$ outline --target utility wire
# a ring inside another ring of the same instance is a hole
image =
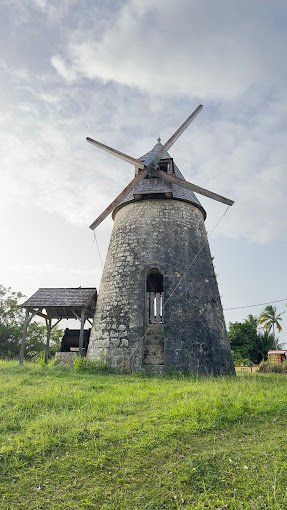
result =
[[[261,303],[254,304],[250,305],[241,306],[237,307],[224,308],[222,309],[226,311],[229,310],[234,310],[241,309],[250,308],[258,306],[262,306],[270,304],[282,302],[286,301],[287,303],[287,298],[283,299],[272,301]]]

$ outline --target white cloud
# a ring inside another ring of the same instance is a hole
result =
[[[10,11],[11,15],[10,19],[11,25],[19,27],[22,25],[33,24],[36,15],[47,21],[56,25],[62,22],[63,18],[67,16],[70,10],[74,9],[77,3],[76,0],[61,0],[60,2],[57,0],[2,0],[2,4]]]
[[[218,2],[175,0],[157,2],[134,0],[125,3],[116,21],[108,24],[105,33],[98,34],[96,19],[93,31],[82,30],[83,20],[69,32],[66,47],[51,59],[52,66],[65,81],[61,82],[50,75],[44,80],[27,74],[29,100],[19,100],[0,121],[1,149],[3,176],[2,183],[6,190],[1,206],[14,201],[32,201],[36,208],[55,212],[73,224],[87,226],[132,178],[133,169],[84,143],[85,136],[91,136],[134,156],[148,152],[159,133],[164,141],[178,126],[197,104],[196,96],[206,96],[206,109],[170,151],[186,178],[197,184],[234,199],[235,203],[219,230],[228,236],[264,242],[280,237],[286,229],[285,200],[287,189],[285,162],[287,158],[283,127],[285,123],[287,98],[280,81],[286,72],[284,67],[282,34],[268,10],[255,9],[252,2],[233,3],[222,0]],[[214,202],[207,201],[209,226],[214,212],[222,210]],[[2,60],[2,69],[25,76],[22,69],[9,68]],[[48,10],[48,3],[40,2],[39,7]],[[82,76],[89,77],[91,81],[76,80]],[[88,11],[93,25],[93,8]]]
[[[99,271],[90,268],[86,269],[77,267],[73,267],[68,265],[64,266],[61,266],[53,264],[24,264],[21,263],[12,265],[9,269],[12,271],[19,273],[31,274],[34,275],[38,273],[42,274],[45,273],[59,274],[60,275],[64,273],[70,276],[94,276]]]
[[[58,55],[51,57],[51,64],[64,80],[68,81],[66,82],[71,82],[75,80],[77,76],[76,72],[72,67],[67,65],[65,61]]]
[[[89,96],[90,104],[86,105],[82,98],[82,94],[77,91],[62,89],[48,93],[44,92],[42,82],[40,91],[34,90],[33,102],[20,102],[8,108],[8,112],[0,118],[0,148],[2,197],[0,205],[3,212],[14,206],[29,204],[38,209],[58,214],[72,224],[87,227],[120,190],[133,176],[133,168],[114,160],[100,151],[96,151],[85,141],[85,137],[91,133],[88,127],[97,125],[97,129],[109,131],[109,120],[102,102],[95,94]],[[117,118],[116,108],[117,98],[114,94],[107,106],[113,108],[114,113],[113,126],[117,133]],[[71,105],[76,111],[71,114]]]
[[[6,61],[4,59],[0,59],[0,69],[9,75],[13,78],[15,78],[18,80],[23,80],[27,81],[30,77],[31,76],[30,72],[27,68],[23,67],[19,67],[15,68],[8,65]]]
[[[34,5],[36,9],[41,10],[39,11],[45,12],[46,8],[46,4],[47,4],[46,0],[32,0],[32,5]]]
[[[105,90],[105,98],[86,91],[87,97],[79,90],[64,89],[46,94],[42,89],[35,95],[35,102],[20,104],[0,121],[1,142],[0,147],[0,156],[2,164],[2,208],[14,203],[29,203],[42,210],[56,213],[72,224],[87,227],[132,178],[133,168],[92,147],[85,143],[85,136],[89,135],[137,157],[151,148],[154,142],[148,130],[142,129],[140,119],[145,119],[144,126],[150,126],[156,134],[163,128],[163,142],[184,118],[183,113],[176,112],[176,105],[171,108],[168,125],[164,125],[161,111],[155,113],[141,97],[129,100],[129,90],[119,92]],[[284,97],[280,94],[281,112],[278,108],[279,96],[275,94],[264,107],[246,115],[234,115],[232,111],[217,111],[217,116],[209,118],[207,107],[170,151],[180,169],[188,180],[213,191],[234,199],[235,203],[217,231],[229,237],[263,243],[280,238],[287,228],[287,219],[284,213],[287,190],[287,179],[285,169],[287,151],[282,124],[287,114]],[[208,211],[207,229],[211,228],[224,210],[224,206],[198,196]],[[79,112],[72,118],[65,100],[71,105],[76,106]],[[76,105],[81,96],[83,103]]]
[[[118,83],[137,87],[145,92],[162,95],[177,95],[196,96],[214,98],[233,98],[241,94],[258,82],[265,80],[269,83],[278,78],[278,64],[285,61],[286,34],[279,24],[272,21],[272,6],[265,5],[265,9],[261,9],[258,3],[244,1],[240,2],[200,0],[159,0],[155,3],[151,0],[134,0],[128,2],[123,6],[115,23],[107,29],[102,37],[98,39],[96,18],[94,23],[95,29],[89,32],[78,29],[72,34],[67,54],[73,63],[72,71],[66,65],[58,62],[58,71],[65,79],[70,80],[70,71],[73,77],[76,69],[78,73],[92,79],[97,78],[106,81],[112,80]],[[281,77],[286,76],[286,71],[281,66]]]
[[[286,98],[280,95],[282,103],[280,114],[278,110],[278,97],[275,93],[274,98],[265,102],[264,107],[249,115],[235,117],[226,111],[207,122],[203,122],[199,119],[177,144],[174,148],[174,154],[183,173],[190,181],[233,199],[235,201],[219,230],[229,237],[245,239],[261,243],[265,243],[286,236],[287,226],[287,217],[284,212],[287,192],[287,177],[286,170],[287,148],[285,142],[285,132],[281,129],[287,115]],[[208,228],[214,224],[214,217],[218,217],[223,206],[217,206],[212,200],[204,200],[199,196],[206,206],[208,214]]]

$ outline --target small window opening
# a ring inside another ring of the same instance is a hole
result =
[[[163,159],[159,161],[158,165],[160,170],[161,170],[169,174],[173,174],[174,173],[173,160],[174,159],[170,158],[168,159]]]
[[[146,322],[150,324],[163,324],[163,275],[158,271],[153,271],[148,274],[146,282]]]

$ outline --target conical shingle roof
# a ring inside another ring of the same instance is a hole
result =
[[[135,196],[137,197],[145,195],[154,195],[154,199],[158,193],[162,198],[162,194],[168,194],[166,198],[185,201],[191,203],[199,208],[206,219],[206,212],[193,192],[176,184],[170,183],[160,178],[147,178],[147,177],[142,180],[137,185],[114,210],[113,215],[117,209],[128,203],[135,201]],[[145,162],[150,159],[152,155],[156,155],[163,146],[159,138],[157,143],[153,148],[153,149],[139,158],[141,161]],[[185,180],[182,174],[174,162],[174,173],[177,178]],[[171,155],[165,150],[161,157],[161,160],[167,159],[171,159]]]

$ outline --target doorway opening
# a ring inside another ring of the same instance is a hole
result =
[[[164,366],[164,330],[163,307],[163,275],[159,270],[154,268],[149,271],[146,278],[145,287],[145,332],[143,348],[143,364],[148,371],[154,373],[162,373]]]

